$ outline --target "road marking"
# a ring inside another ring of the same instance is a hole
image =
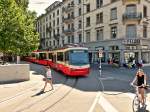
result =
[[[100,97],[101,93],[102,92],[98,92],[94,101],[91,107],[88,112],[93,112],[94,109]]]
[[[135,94],[131,93],[123,93],[133,100],[135,96]],[[147,107],[145,108],[148,109],[150,112],[150,103],[147,98],[146,103]]]
[[[116,78],[110,77],[101,77],[103,78],[99,78],[99,80],[114,80]]]
[[[114,108],[111,103],[110,103],[102,96],[101,96],[98,103],[101,105],[105,112],[120,112]]]

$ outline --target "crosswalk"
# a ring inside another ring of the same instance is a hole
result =
[[[95,107],[92,112],[133,112],[132,105],[133,100],[135,96],[135,94],[133,93],[126,93],[118,94],[117,92],[113,92],[101,93],[102,92],[98,93],[99,95],[99,99],[97,100],[97,104],[95,104]],[[146,109],[147,111],[145,112],[149,112],[150,110],[150,93],[147,94]]]

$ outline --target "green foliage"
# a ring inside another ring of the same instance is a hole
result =
[[[0,0],[0,38],[0,52],[7,53],[11,53],[15,55],[25,55],[34,50],[38,48],[38,44],[39,40],[38,38],[38,34],[35,29],[35,17],[36,17],[34,12],[31,12],[27,10],[27,3],[26,5],[22,5],[20,4],[25,2],[21,2],[19,1],[24,1],[26,0]],[[17,1],[17,3],[15,2]],[[19,6],[18,4],[19,3]],[[22,8],[23,7],[25,8]]]

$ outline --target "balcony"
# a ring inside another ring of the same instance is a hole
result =
[[[60,34],[55,34],[54,37],[55,40],[59,40]]]
[[[127,20],[131,21],[129,20],[136,21],[134,20],[139,21],[142,19],[142,13],[138,13],[136,12],[134,13],[124,13],[123,16],[123,21],[129,21]]]
[[[67,35],[74,33],[74,28],[70,29],[63,30],[65,31],[63,33]]]
[[[65,11],[66,13],[74,10],[74,7],[73,6],[69,6],[62,9],[63,14]]]
[[[70,16],[72,17],[63,18],[63,22],[68,23],[73,21],[74,20],[74,16]]]
[[[48,32],[52,30],[52,29],[51,25],[50,27],[46,27],[46,31]]]
[[[122,0],[123,4],[129,4],[136,3],[140,3],[141,0]]]

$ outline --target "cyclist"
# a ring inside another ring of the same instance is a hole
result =
[[[138,90],[138,95],[140,96],[138,96],[140,101],[143,106],[145,102],[144,101],[144,96],[145,98],[144,94],[146,85],[146,79],[147,81],[146,75],[142,69],[138,69],[138,70],[134,79],[131,84],[134,85],[135,82]]]

